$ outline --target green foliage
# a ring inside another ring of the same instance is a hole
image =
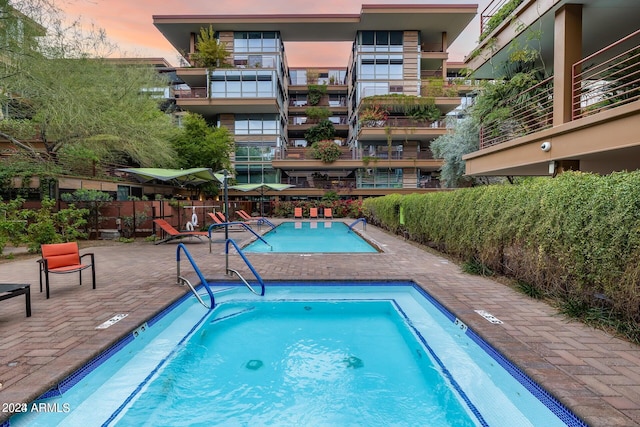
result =
[[[39,252],[42,244],[66,242],[87,238],[87,234],[81,231],[87,223],[85,218],[88,214],[88,210],[84,209],[77,209],[74,205],[70,205],[67,209],[62,209],[56,212],[54,209],[56,204],[55,200],[45,198],[42,202],[42,207],[38,210],[27,210],[23,211],[23,215],[29,222],[27,229],[27,244],[29,252]]]
[[[324,163],[332,163],[340,157],[341,153],[340,147],[332,140],[322,140],[313,143],[311,147],[311,153],[313,158],[321,160]]]
[[[308,143],[312,144],[319,141],[326,140],[332,140],[335,135],[335,128],[332,122],[328,120],[321,120],[318,124],[312,127],[305,132],[304,136]]]
[[[309,84],[308,87],[309,92],[308,95],[308,101],[309,105],[314,106],[318,105],[323,96],[327,93],[327,85]]]
[[[442,113],[437,106],[433,103],[429,103],[425,104],[419,104],[408,110],[408,115],[412,117],[414,120],[421,121],[437,121],[442,115]]]
[[[524,0],[511,0],[504,5],[490,18],[485,27],[483,31],[479,37],[479,41],[483,40],[509,16]]]
[[[533,285],[522,280],[516,280],[516,287],[519,291],[532,298],[537,299],[542,299],[544,295],[538,288]]]
[[[195,45],[196,51],[191,54],[191,59],[196,67],[212,68],[224,66],[228,57],[230,56],[230,52],[226,50],[226,45],[217,39],[213,28],[211,25],[207,28],[201,28]]]
[[[0,198],[0,254],[2,254],[5,246],[9,242],[16,246],[23,242],[26,230],[27,221],[23,217],[20,209],[25,200],[21,198],[17,198],[4,203]]]
[[[172,145],[178,156],[178,166],[183,168],[206,167],[216,171],[224,169],[231,169],[231,165],[230,156],[234,149],[234,145],[233,136],[226,127],[221,127],[217,128],[209,126],[203,117],[194,113],[188,113],[184,116],[183,125],[180,133],[175,136],[172,140]]]
[[[306,115],[309,119],[318,120],[324,120],[329,118],[332,114],[328,107],[310,107],[305,110]]]
[[[410,115],[417,108],[424,105],[435,105],[435,101],[434,96],[420,96],[401,94],[388,94],[384,95],[376,95],[363,98],[361,102],[361,109],[367,109],[376,107],[388,113],[393,113],[405,115]]]
[[[309,212],[309,208],[313,207],[320,208],[331,208],[334,218],[360,218],[364,216],[362,205],[362,201],[350,199],[348,200],[323,200],[319,202],[315,201],[297,201],[293,202],[289,201],[283,202],[279,202],[275,205],[273,213],[275,217],[288,218],[293,217],[294,212],[294,208],[299,207],[303,208],[303,215],[308,216]]]
[[[331,190],[324,193],[321,199],[322,202],[333,202],[339,200],[339,195],[336,191],[332,190]]]
[[[477,123],[468,117],[461,120],[453,119],[451,125],[452,131],[433,140],[430,147],[435,158],[443,159],[444,163],[441,169],[440,178],[441,183],[446,187],[452,188],[468,186],[473,179],[465,176],[465,162],[462,157],[467,154],[478,150],[479,144],[479,131]]]
[[[395,195],[365,199],[363,203],[369,221],[395,232],[402,232],[413,240],[430,246],[463,260],[473,259],[495,272],[527,283],[545,296],[575,305],[577,301],[591,307],[600,307],[603,300],[607,301],[614,316],[628,324],[640,321],[640,294],[636,291],[640,280],[640,187],[640,171],[628,173],[616,173],[606,176],[575,172],[566,172],[553,179],[541,178],[523,180],[514,185],[494,185],[447,192],[401,196]],[[399,225],[399,208],[403,208],[405,224]]]
[[[471,259],[466,261],[462,265],[462,271],[468,274],[483,276],[489,277],[494,275],[493,271],[475,258]]]

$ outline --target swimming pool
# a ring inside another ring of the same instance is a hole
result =
[[[379,251],[344,223],[337,221],[296,221],[282,223],[262,236],[268,244],[257,239],[242,249],[244,253],[269,253],[273,252],[280,253],[374,253]]]
[[[45,404],[71,408],[70,412],[20,414],[11,419],[11,426],[92,425],[263,425],[447,425],[536,426],[585,425],[412,282],[342,283],[273,283],[261,299],[236,286],[216,287],[217,309],[208,313],[189,295],[137,330],[108,357],[93,361],[83,373],[67,380],[57,388],[63,394],[42,400]]]

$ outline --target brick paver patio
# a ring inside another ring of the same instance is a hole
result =
[[[463,321],[591,426],[640,426],[640,347],[562,317],[549,305],[529,298],[496,281],[462,273],[457,264],[370,225],[363,234],[385,251],[378,254],[248,254],[248,258],[265,280],[316,279],[361,280],[365,279],[414,280]],[[157,245],[147,242],[136,242],[130,244],[116,243],[82,249],[81,253],[94,252],[96,259],[97,289],[92,291],[87,275],[82,288],[78,286],[77,275],[52,275],[51,297],[48,301],[39,291],[37,256],[22,256],[15,260],[0,264],[0,283],[30,283],[33,315],[27,319],[23,295],[0,302],[0,402],[30,402],[188,290],[175,284],[176,266],[175,257],[176,243]],[[229,277],[224,275],[224,255],[223,233],[216,233],[211,254],[207,242],[186,241],[188,249],[207,278],[228,281]],[[95,329],[99,324],[119,313],[127,313],[128,317],[106,329]],[[491,324],[473,310],[485,310],[505,323]],[[239,258],[231,256],[230,266],[251,277]],[[251,237],[247,232],[232,232],[229,236],[240,243]],[[196,280],[190,267],[183,263],[182,273]],[[9,414],[0,412],[0,423],[8,418]]]

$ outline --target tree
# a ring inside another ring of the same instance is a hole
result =
[[[197,114],[192,113],[188,113],[184,116],[182,131],[172,139],[172,144],[174,149],[178,156],[179,166],[184,168],[205,167],[213,169],[214,171],[231,168],[230,156],[234,149],[234,141],[232,135],[226,127],[212,127],[208,125],[203,117]]]
[[[465,163],[462,157],[466,154],[477,151],[479,144],[479,132],[477,122],[470,117],[459,120],[455,119],[448,119],[453,121],[453,128],[450,132],[435,139],[431,144],[431,149],[435,158],[440,158],[444,160],[440,175],[441,181],[445,186],[450,188],[463,186],[473,181],[473,179],[465,176]]]
[[[3,81],[6,110],[10,115],[0,122],[0,135],[38,160],[44,159],[33,145],[32,141],[43,142],[46,150],[44,160],[55,159],[62,155],[90,160],[118,161],[123,159],[142,166],[169,166],[174,157],[168,140],[175,130],[170,118],[158,110],[158,99],[153,98],[151,88],[166,87],[166,83],[152,67],[140,64],[126,66],[103,58],[114,50],[103,30],[82,31],[79,20],[66,26],[63,16],[56,7],[44,0],[26,0],[29,5],[46,5],[45,13],[39,13],[33,7],[29,9],[41,20],[39,29],[46,29],[46,36],[28,38],[34,43],[12,45],[11,61],[3,63],[6,72]]]
[[[226,45],[218,40],[215,36],[215,32],[212,26],[207,27],[209,28],[201,28],[200,33],[197,37],[197,40],[195,45],[196,51],[191,54],[191,59],[196,67],[212,68],[219,67],[226,65],[226,59],[230,56],[230,52],[226,50]]]
[[[310,145],[311,144],[323,140],[332,140],[335,135],[335,128],[332,122],[327,119],[323,119],[318,124],[310,128],[305,132],[304,136]]]

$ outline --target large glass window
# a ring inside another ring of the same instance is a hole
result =
[[[234,32],[234,52],[240,53],[253,52],[279,52],[279,34],[276,32]]]
[[[261,134],[278,135],[279,133],[279,121],[276,114],[239,114],[235,116],[235,127],[234,134],[239,135]]]
[[[249,142],[245,143],[236,143],[235,160],[237,162],[268,162],[272,161],[275,155],[275,142],[271,143],[256,142],[254,143]]]
[[[360,49],[364,52],[402,52],[403,40],[403,31],[363,31],[359,33]]]
[[[359,79],[372,80],[376,79],[380,80],[403,79],[403,60],[402,55],[367,54],[369,55],[361,55],[359,61]]]
[[[212,72],[210,79],[211,98],[255,97],[276,97],[275,73],[271,71],[239,70],[217,70]]]

